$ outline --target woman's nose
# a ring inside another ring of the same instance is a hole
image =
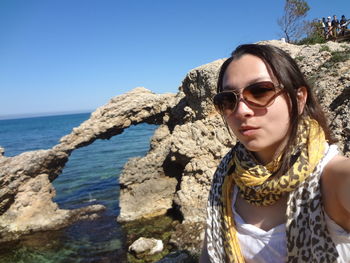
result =
[[[244,118],[255,115],[253,109],[249,107],[247,103],[242,99],[244,98],[240,98],[237,104],[236,108],[234,112],[236,118]]]

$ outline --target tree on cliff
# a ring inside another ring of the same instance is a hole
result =
[[[306,16],[310,8],[306,1],[302,0],[286,0],[284,8],[284,15],[280,18],[278,18],[277,23],[281,28],[286,40],[289,44],[293,40],[299,39],[305,32],[305,21],[303,20]]]

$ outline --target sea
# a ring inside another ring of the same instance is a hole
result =
[[[103,204],[107,208],[100,218],[92,221],[81,221],[58,231],[49,231],[25,236],[21,240],[8,244],[0,244],[0,263],[33,263],[60,262],[64,263],[75,262],[125,262],[126,256],[125,235],[121,226],[117,223],[116,219],[120,212],[119,201],[119,186],[118,179],[125,164],[129,158],[145,155],[150,148],[150,140],[157,126],[146,124],[139,124],[128,128],[121,134],[115,136],[108,140],[97,140],[93,144],[73,151],[63,171],[53,182],[56,192],[54,200],[62,209],[73,209],[93,204]],[[78,126],[90,117],[90,113],[75,114],[0,120],[0,146],[4,148],[6,157],[14,156],[24,152],[42,149],[48,149],[59,143],[61,137],[70,133],[74,127]]]

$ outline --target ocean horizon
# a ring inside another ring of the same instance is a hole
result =
[[[56,193],[54,200],[62,209],[73,209],[93,204],[102,204],[107,208],[98,220],[88,221],[81,221],[58,231],[51,231],[25,236],[20,240],[7,245],[0,246],[0,262],[24,262],[28,263],[55,262],[123,262],[126,257],[126,250],[123,230],[116,220],[120,212],[119,201],[119,177],[125,164],[129,158],[145,155],[150,148],[150,139],[157,127],[156,125],[140,124],[128,128],[122,133],[107,140],[97,140],[92,144],[73,151],[61,174],[53,182]],[[70,133],[74,127],[78,126],[90,117],[90,113],[56,115],[0,120],[0,146],[5,149],[5,157],[15,156],[23,152],[44,149],[49,149],[58,144],[60,138]]]
[[[88,110],[79,110],[59,111],[47,112],[29,113],[25,113],[5,114],[0,114],[0,120],[19,119],[28,118],[41,117],[54,116],[63,115],[67,115],[80,114],[87,113],[91,114],[94,110],[90,109]]]

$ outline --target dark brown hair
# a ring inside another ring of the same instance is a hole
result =
[[[326,118],[322,109],[315,97],[310,86],[301,72],[297,64],[290,56],[290,55],[281,49],[270,45],[250,44],[246,44],[237,47],[232,53],[230,58],[225,61],[221,67],[217,85],[217,93],[222,91],[223,78],[228,65],[234,60],[238,59],[244,55],[247,54],[253,55],[261,59],[265,64],[270,74],[270,76],[275,78],[284,88],[286,93],[290,99],[290,130],[289,139],[283,155],[287,157],[296,140],[297,134],[297,127],[300,120],[303,116],[309,116],[317,121],[325,133],[326,138],[331,144],[335,141],[332,137],[327,122]],[[302,116],[298,112],[298,107],[297,92],[299,87],[305,87],[307,91],[307,99]],[[282,163],[286,164],[287,159],[282,156]]]

